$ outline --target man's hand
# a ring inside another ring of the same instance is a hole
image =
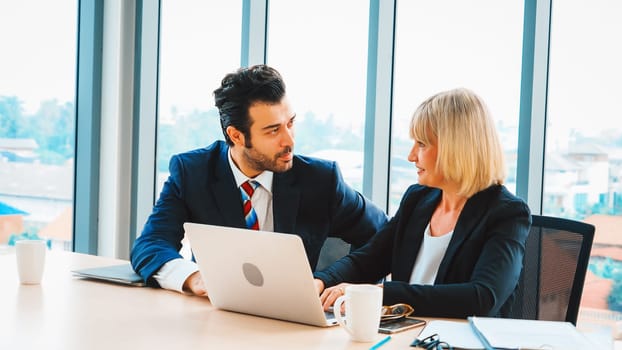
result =
[[[196,271],[189,276],[186,280],[183,285],[183,290],[200,296],[207,296],[207,291],[206,289],[200,273]]]

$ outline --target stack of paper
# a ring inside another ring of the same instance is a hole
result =
[[[593,344],[569,322],[512,319],[477,317],[470,317],[469,321],[474,331],[480,338],[486,349],[590,349],[594,348]]]
[[[470,317],[468,322],[463,322],[436,320],[430,321],[418,337],[420,339],[433,334],[438,334],[441,340],[451,345],[456,349],[519,349],[524,350],[537,349],[556,350],[591,349],[595,348],[588,338],[576,329],[571,323],[565,322],[530,320],[495,318],[479,317]]]

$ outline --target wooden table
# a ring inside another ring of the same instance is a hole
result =
[[[48,251],[43,281],[40,285],[21,285],[18,280],[14,253],[0,254],[0,349],[165,349],[367,349],[374,343],[358,343],[350,341],[348,333],[338,327],[322,328],[241,314],[215,309],[205,297],[188,296],[161,289],[132,287],[76,278],[71,273],[72,269],[100,266],[123,262],[115,259],[66,252]],[[394,335],[381,349],[406,349],[419,332],[420,328]],[[378,334],[378,341],[385,336]]]
[[[346,332],[338,327],[322,328],[241,314],[219,310],[212,306],[207,298],[183,295],[179,293],[161,289],[132,287],[77,278],[72,275],[71,270],[81,268],[118,264],[123,260],[59,251],[48,251],[43,281],[40,285],[21,285],[18,281],[14,251],[4,249],[0,254],[0,350],[45,349],[73,350],[94,349],[368,349],[373,343],[353,343]],[[599,334],[599,329],[580,322],[579,328],[604,348],[622,349],[620,342],[612,342],[607,328]],[[401,349],[415,349],[408,347],[423,328],[415,329],[393,335],[391,340],[382,346],[380,350]],[[377,340],[385,337],[379,334]]]

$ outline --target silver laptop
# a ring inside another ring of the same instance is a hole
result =
[[[210,302],[218,308],[226,310],[323,327],[335,325],[336,321],[324,312],[314,283],[312,273],[301,238],[296,235],[191,223],[185,223],[184,228],[207,289]]]
[[[143,279],[133,269],[129,262],[128,263],[97,267],[72,270],[72,273],[76,276],[84,278],[104,281],[124,284],[134,286],[145,286]]]

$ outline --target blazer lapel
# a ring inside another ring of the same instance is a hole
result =
[[[228,162],[228,147],[224,147],[218,156],[219,157],[215,171],[215,180],[209,184],[219,209],[226,225],[228,226],[244,228],[245,224],[241,202],[241,196],[235,182],[234,177]]]
[[[398,232],[404,232],[402,242],[397,242],[396,246],[400,246],[402,250],[402,254],[396,254],[397,257],[404,257],[404,261],[399,261],[394,264],[396,268],[395,275],[395,280],[409,281],[418,254],[422,244],[423,236],[426,227],[429,223],[432,215],[440,199],[440,191],[432,191],[427,194],[417,203],[411,208],[400,215],[407,217],[403,229],[398,228]]]
[[[480,209],[483,199],[490,193],[487,189],[481,192],[476,194],[468,200],[459,216],[451,239],[436,276],[435,282],[443,282],[445,278],[448,269],[454,256],[463,243],[472,233],[486,211]]]
[[[300,189],[295,184],[296,181],[293,170],[282,173],[275,173],[273,180],[273,206],[274,228],[274,232],[296,232],[296,219],[298,211],[300,198]]]

